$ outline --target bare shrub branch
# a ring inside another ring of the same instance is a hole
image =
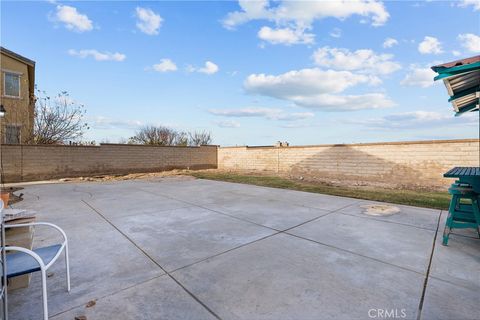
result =
[[[213,141],[210,132],[205,131],[199,132],[193,132],[177,131],[168,127],[147,125],[139,129],[134,136],[129,139],[130,144],[131,143],[166,146],[198,146],[204,144],[209,144]]]
[[[44,91],[37,90],[37,95],[35,103],[34,119],[35,117],[33,132],[29,142],[36,144],[63,144],[69,141],[76,141],[82,138],[86,130],[89,129],[88,124],[84,122],[84,118],[86,111],[84,106],[73,101],[65,91],[60,93],[52,99],[46,95]]]
[[[206,145],[211,144],[212,140],[211,133],[207,131],[196,131],[192,133],[189,133],[189,144],[193,146],[195,146]]]

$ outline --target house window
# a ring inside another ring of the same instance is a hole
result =
[[[4,95],[7,96],[16,97],[20,97],[20,75],[18,74],[6,72],[4,74]]]
[[[20,138],[21,130],[21,126],[17,125],[6,125],[6,130],[5,143],[8,144],[20,144]]]

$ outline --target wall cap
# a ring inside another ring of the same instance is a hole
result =
[[[170,148],[193,148],[210,147],[214,148],[214,147],[218,148],[218,145],[211,145],[189,146],[164,146],[154,145],[132,144],[123,144],[105,143],[101,143],[98,145],[79,145],[57,144],[1,144],[2,147],[42,147],[40,148],[47,147],[70,148],[100,148],[103,146],[121,146],[132,147],[130,146],[137,147],[147,147]]]
[[[401,145],[424,144],[431,144],[462,143],[466,143],[471,142],[480,143],[480,139],[453,139],[449,140],[432,140],[410,141],[404,141],[382,142],[363,143],[341,144],[330,144],[308,145],[303,145],[283,147],[269,146],[232,146],[218,147],[221,149],[226,149],[230,148],[232,149],[236,148],[253,149],[257,148],[274,149],[302,148],[328,147],[339,147],[362,146],[367,146],[390,145]]]

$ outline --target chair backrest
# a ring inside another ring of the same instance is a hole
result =
[[[0,312],[3,316],[3,319],[7,319],[8,315],[7,308],[7,282],[6,261],[5,238],[5,234],[4,215],[3,211],[4,203],[0,198],[0,242],[1,240],[0,247],[1,252],[0,257],[1,278],[0,283],[0,297],[1,301],[0,306]]]

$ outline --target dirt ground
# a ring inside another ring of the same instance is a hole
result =
[[[107,181],[121,181],[126,180],[147,179],[168,177],[175,176],[189,176],[188,172],[191,172],[188,170],[181,170],[175,169],[175,170],[147,173],[137,173],[117,175],[100,175],[88,177],[65,178],[59,179],[57,181],[64,182],[92,181],[98,182]]]

